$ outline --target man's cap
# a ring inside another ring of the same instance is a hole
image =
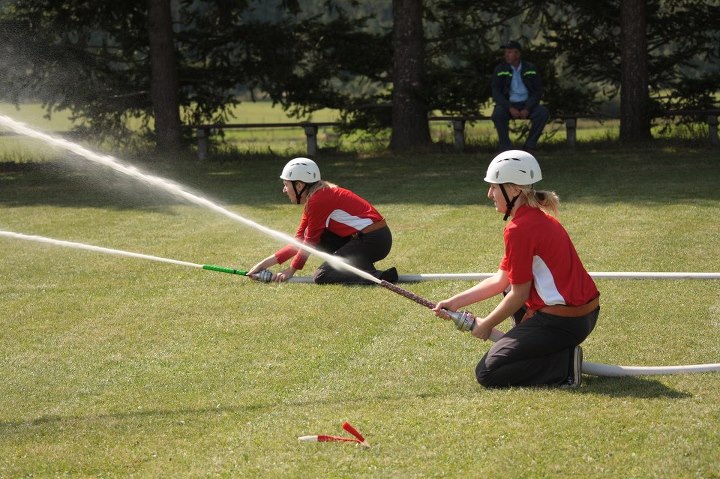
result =
[[[501,48],[506,49],[516,49],[520,51],[522,50],[521,44],[519,42],[515,41],[508,41],[508,42],[501,46]]]

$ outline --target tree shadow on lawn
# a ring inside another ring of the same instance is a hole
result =
[[[127,420],[147,418],[152,419],[170,419],[174,421],[189,417],[216,416],[270,413],[276,411],[278,406],[277,402],[254,403],[222,406],[192,407],[173,409],[152,409],[134,410],[85,415],[74,414],[65,416],[57,414],[45,415],[32,419],[12,421],[0,421],[0,436],[7,436],[13,433],[21,433],[26,434],[28,429],[36,427],[41,428],[47,425],[105,422],[109,420]],[[346,406],[354,404],[361,406],[367,404],[368,398],[332,398],[307,400],[298,398],[298,399],[281,402],[284,408],[298,407],[304,409],[309,406],[326,405],[339,405]],[[407,400],[406,396],[393,396],[383,395],[374,399],[382,402],[387,401],[395,403]],[[421,399],[446,396],[441,392],[412,394],[411,397]]]
[[[169,191],[161,187],[104,167],[91,168],[65,164],[44,163],[32,164],[25,163],[8,167],[8,164],[0,164],[0,206],[14,207],[35,206],[47,206],[77,208],[87,207],[114,210],[149,210],[173,214],[172,207],[193,204],[187,198]],[[172,174],[165,176],[148,170],[140,169],[143,174],[166,180],[184,191],[222,206],[223,200],[212,198],[228,196],[227,191],[232,192],[232,188],[242,188],[242,183],[228,184],[238,177],[222,176],[223,187],[208,188],[207,194],[191,184],[186,184],[174,179]],[[276,183],[272,192],[265,188],[265,194],[240,195],[243,203],[260,208],[264,206],[269,208],[283,201],[282,185]],[[206,182],[205,175],[200,173],[195,178]]]
[[[692,397],[690,393],[675,390],[657,380],[631,376],[629,377],[593,377],[586,378],[583,382],[588,386],[580,388],[578,392],[586,394],[605,395],[613,397],[630,397],[646,399],[660,398],[671,399],[680,399]]]
[[[718,202],[720,198],[716,185],[720,180],[720,152],[711,149],[683,152],[655,150],[626,149],[617,151],[551,152],[538,155],[544,178],[536,187],[557,191],[563,202],[603,204],[633,201],[633,205],[658,205],[682,202]],[[317,156],[323,178],[352,190],[376,204],[388,203],[444,205],[491,205],[486,197],[487,185],[483,180],[490,157],[485,153],[430,153],[411,155],[393,155],[385,152],[369,157],[349,153]],[[61,157],[48,163],[0,163],[0,205],[15,206],[49,205],[75,207],[87,206],[117,209],[162,208],[188,202],[152,185],[80,158]],[[288,158],[280,156],[239,157],[236,161],[218,162],[178,161],[174,163],[145,161],[129,162],[119,160],[122,164],[136,166],[144,173],[173,181],[188,191],[222,204],[243,204],[258,208],[287,204],[278,175]]]
[[[44,415],[35,419],[15,421],[0,421],[0,435],[9,435],[15,432],[25,431],[32,427],[43,427],[48,424],[63,423],[67,424],[143,418],[153,418],[158,419],[169,418],[173,420],[184,417],[192,416],[197,417],[211,415],[261,413],[275,410],[278,403],[253,403],[245,405],[215,406],[194,408],[137,410],[84,416],[80,415]],[[586,379],[585,386],[577,390],[568,390],[582,394],[606,395],[613,397],[632,397],[644,399],[681,399],[693,396],[688,393],[675,390],[656,380],[634,377],[591,377]],[[353,403],[360,405],[367,403],[368,398],[330,398],[332,399],[309,400],[298,399],[284,402],[283,407],[305,407],[311,405],[316,406],[320,403],[327,405],[337,404],[346,406]],[[395,402],[407,400],[406,396],[381,395],[374,400]],[[421,399],[445,396],[443,392],[429,392],[409,395]],[[485,388],[478,388],[478,394],[485,392]],[[531,393],[536,388],[527,388],[527,392]]]

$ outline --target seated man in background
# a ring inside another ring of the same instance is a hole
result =
[[[529,135],[522,149],[528,151],[536,150],[539,138],[549,118],[549,110],[539,102],[543,94],[542,79],[535,65],[521,59],[521,45],[515,41],[511,41],[503,45],[505,62],[498,65],[494,71],[491,84],[492,88],[492,94],[495,105],[492,115],[492,119],[498,134],[500,152],[512,149],[512,145],[509,137],[509,123],[511,119],[529,119],[531,123]]]

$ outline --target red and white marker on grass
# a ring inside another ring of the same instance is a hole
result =
[[[366,447],[370,447],[369,443],[365,439],[350,423],[346,421],[342,424],[343,429],[355,437],[360,445],[362,445]]]
[[[352,442],[366,447],[370,447],[369,443],[365,439],[347,420],[342,426],[344,430],[351,434],[355,438],[350,438],[342,436],[328,435],[311,435],[298,437],[299,441],[306,442]]]

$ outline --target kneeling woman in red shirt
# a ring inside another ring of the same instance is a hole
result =
[[[524,151],[510,150],[500,154],[492,160],[484,180],[490,184],[487,197],[494,202],[497,211],[511,218],[504,231],[505,252],[497,272],[473,287],[437,304],[435,311],[438,316],[448,319],[441,309],[455,311],[463,307],[503,293],[504,297],[493,311],[484,318],[477,318],[471,335],[484,340],[488,338],[493,327],[512,315],[515,326],[493,345],[476,367],[477,382],[487,387],[530,386],[538,385],[576,387],[581,384],[582,350],[579,346],[594,329],[599,313],[599,293],[593,280],[586,271],[566,231],[556,218],[559,199],[554,192],[536,191],[532,186],[542,178],[540,168],[534,156]]]
[[[369,202],[352,192],[321,179],[320,170],[315,162],[306,158],[295,158],[286,164],[280,176],[284,185],[283,191],[293,203],[304,205],[301,221],[295,236],[300,241],[309,246],[340,257],[353,266],[389,282],[396,282],[398,277],[395,267],[383,271],[376,270],[374,263],[383,259],[389,254],[392,244],[392,234],[384,218]],[[249,274],[254,274],[293,258],[289,268],[272,275],[272,281],[282,282],[291,278],[299,270],[303,268],[309,253],[288,244],[250,269]],[[336,269],[325,262],[313,274],[314,282],[320,284],[335,283],[367,284],[371,282],[353,273]]]

